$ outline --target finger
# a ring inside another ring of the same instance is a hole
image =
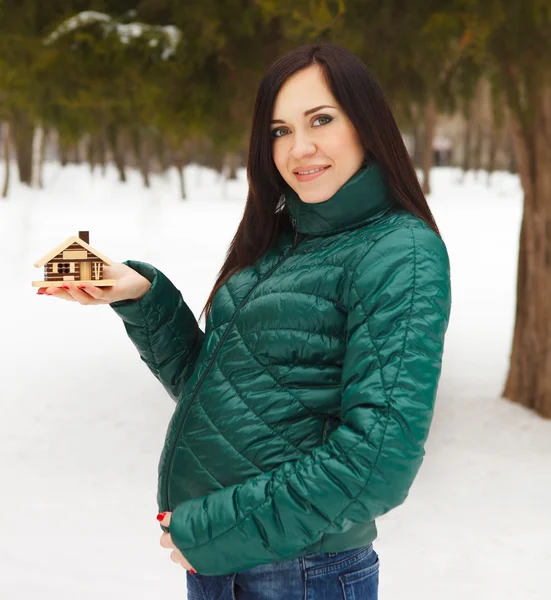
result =
[[[76,300],[64,290],[58,287],[50,287],[45,290],[45,295],[52,296],[65,300],[72,301],[74,302]]]
[[[165,513],[160,513],[157,517],[158,521],[160,519],[160,524],[166,527],[170,527],[171,517],[172,512],[163,512]]]
[[[81,291],[85,294],[97,300],[103,300],[105,295],[105,291],[101,288],[88,284],[81,285],[77,283],[77,289]],[[113,286],[108,286],[111,287]]]
[[[66,288],[67,293],[76,301],[83,305],[95,304],[99,303],[90,295],[83,290],[78,289],[76,283],[72,282],[65,282],[63,288],[64,289]]]
[[[186,562],[183,556],[180,551],[176,549],[171,552],[170,557],[173,562],[182,564],[182,561]]]
[[[161,536],[160,541],[160,545],[165,548],[171,548],[176,549],[176,546],[173,544],[170,533],[169,533],[164,532]]]

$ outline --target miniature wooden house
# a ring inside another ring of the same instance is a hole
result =
[[[89,231],[79,231],[78,236],[73,236],[68,238],[35,263],[34,267],[44,267],[44,281],[32,281],[33,287],[60,287],[67,281],[76,281],[97,286],[109,286],[115,284],[115,280],[107,280],[103,278],[103,265],[113,265],[112,261],[89,245]]]

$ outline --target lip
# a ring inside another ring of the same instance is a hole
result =
[[[332,166],[328,165],[311,165],[304,168],[301,167],[293,171],[295,176],[299,182],[307,182],[317,178],[324,174]],[[318,168],[322,168],[322,170],[317,172],[317,173],[305,175],[300,175],[295,171],[310,170]]]
[[[295,174],[299,171],[306,171],[310,170],[324,167],[328,167],[330,165],[322,164],[311,164],[313,165],[301,166],[300,166],[294,169],[293,172]]]

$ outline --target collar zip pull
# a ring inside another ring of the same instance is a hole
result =
[[[294,231],[294,232],[293,248],[296,248],[298,240],[299,234],[297,226],[297,219],[293,217],[292,216],[291,220]]]

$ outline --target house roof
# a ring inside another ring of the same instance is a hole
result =
[[[92,253],[105,263],[106,265],[110,266],[114,263],[104,255],[93,248],[77,236],[71,236],[34,263],[34,267],[40,267],[56,256],[72,244],[76,243],[88,251]]]

